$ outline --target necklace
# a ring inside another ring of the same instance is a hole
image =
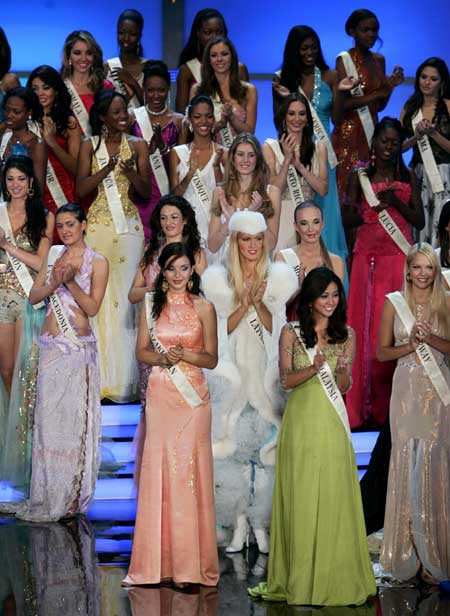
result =
[[[168,110],[168,108],[166,104],[163,109],[162,111],[156,112],[151,110],[147,104],[145,107],[150,116],[161,116],[165,114]]]

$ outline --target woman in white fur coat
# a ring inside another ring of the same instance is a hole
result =
[[[241,551],[252,528],[260,552],[267,553],[269,545],[267,530],[270,524],[276,441],[284,402],[278,380],[278,338],[285,319],[285,304],[297,288],[297,278],[292,269],[284,263],[269,263],[267,242],[267,225],[263,215],[258,212],[245,210],[234,213],[229,221],[230,247],[227,272],[222,266],[212,266],[203,273],[202,284],[206,298],[214,304],[218,315],[219,349],[219,363],[209,379],[213,416],[213,441],[217,520],[220,525],[235,529],[232,540],[226,551],[230,553]]]

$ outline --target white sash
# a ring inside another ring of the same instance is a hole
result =
[[[47,159],[46,176],[46,183],[52,197],[58,209],[63,205],[64,205],[69,201],[66,197],[56,174],[53,166],[49,158]],[[41,139],[42,139],[42,134],[39,125],[35,122],[29,121],[28,123],[29,129]]]
[[[446,406],[450,405],[450,389],[445,379],[428,344],[421,342],[417,347],[415,351],[419,358],[424,369],[432,383],[442,402]],[[394,307],[408,334],[410,334],[415,321],[414,317],[403,295],[399,292],[388,293],[387,297]]]
[[[296,207],[305,201],[302,188],[295,167],[289,163],[287,175],[287,183],[291,199],[295,203]],[[274,139],[267,139],[266,141],[273,151],[281,167],[282,163],[283,165],[284,157],[279,143],[280,142]]]
[[[407,255],[411,246],[406,238],[386,209],[378,213],[379,221],[391,238],[405,255]],[[358,174],[361,187],[368,203],[372,208],[378,206],[380,203],[371,185],[365,169],[359,169]]]
[[[116,68],[122,69],[123,66],[119,57],[113,57],[115,58],[108,59],[107,63],[110,69],[108,73],[107,79],[111,80],[116,90],[123,94],[129,101],[128,110],[136,108],[140,106],[140,102],[136,95],[134,95],[129,99],[129,93],[126,87],[122,81],[118,79],[113,77],[112,70]]]
[[[202,66],[200,62],[197,58],[194,58],[186,62],[186,66],[188,67],[192,74],[196,83],[201,83],[201,68]]]
[[[222,143],[225,147],[230,148],[232,143],[234,139],[231,127],[229,123],[227,122],[226,126],[220,129]],[[211,100],[213,101],[215,120],[220,122],[223,107],[223,103],[220,99],[215,97]]]
[[[204,228],[208,229],[211,213],[211,198],[201,176],[198,168],[191,180],[191,184],[193,188],[201,208],[194,207],[196,214],[198,214],[204,218]],[[182,145],[175,148],[180,159],[188,170],[189,168],[190,152],[188,146]],[[198,228],[203,228],[200,224]],[[201,238],[206,241],[207,238]]]
[[[318,141],[322,143],[326,147],[328,155],[328,161],[332,169],[336,167],[339,164],[330,139],[313,104],[306,95],[302,87],[299,84],[298,88],[299,92],[306,98],[310,109],[313,121],[313,127],[314,133]],[[314,72],[314,91],[316,88],[316,82],[317,78],[321,80],[320,68],[315,67]]]
[[[49,295],[49,299],[52,309],[61,331],[69,340],[77,346],[83,346],[73,328],[61,302],[56,292]],[[52,246],[48,256],[46,281],[49,282],[52,269],[55,262],[59,257],[65,248],[65,246]]]
[[[89,121],[89,115],[79,95],[74,87],[72,83],[69,79],[65,79],[64,82],[71,96],[72,102],[72,109],[76,116],[80,126],[85,136],[91,136],[91,129]]]
[[[111,170],[103,180],[103,185],[116,232],[118,235],[129,233],[128,223],[123,208],[120,195],[114,174],[114,170]],[[95,154],[99,168],[100,169],[104,168],[108,163],[110,158],[106,145],[99,137],[90,137],[94,152],[100,140],[100,144]]]
[[[431,148],[429,139],[427,135],[423,135],[420,139],[417,139],[417,143],[426,173],[430,182],[433,193],[443,192],[444,190],[442,179]],[[412,126],[415,132],[417,124],[424,119],[423,118],[422,110],[420,108],[412,119]]]
[[[34,281],[26,265],[21,260],[5,251],[7,255],[10,264],[27,298],[28,298]],[[0,203],[0,225],[3,229],[5,233],[5,239],[15,247],[17,246],[8,214],[6,203]],[[33,305],[33,309],[38,309],[44,306],[44,302]]]
[[[259,342],[264,348],[264,343],[263,330],[257,314],[255,309],[251,309],[246,316],[246,320]]]
[[[299,259],[295,251],[291,248],[281,249],[280,251],[285,261],[294,271],[298,278],[300,276],[301,268],[301,264]]]
[[[195,408],[203,403],[196,391],[183,372],[176,364],[167,368],[168,373],[173,383],[184,400],[193,408]],[[158,339],[154,331],[154,323],[152,314],[153,292],[147,292],[145,298],[145,304],[147,323],[152,344],[159,353],[165,353],[168,351]]]
[[[358,115],[363,127],[366,138],[369,147],[370,149],[374,128],[374,123],[368,106],[366,105],[357,109]],[[360,79],[353,60],[347,51],[344,51],[337,55],[342,59],[347,76],[354,78],[356,83]],[[364,95],[363,89],[359,83],[356,87],[351,90],[351,95],[356,97]]]
[[[159,149],[156,149],[154,153],[149,155],[150,162],[161,196],[167,195],[169,192],[169,182],[163,160]],[[150,143],[154,133],[152,125],[145,106],[141,106],[134,110],[135,117],[144,139],[148,143]]]
[[[6,149],[12,135],[12,130],[8,130],[3,133],[0,145],[0,160],[3,160]]]
[[[330,402],[334,408],[342,423],[346,431],[348,437],[351,443],[351,432],[346,407],[340,391],[339,390],[330,367],[326,360],[317,373],[317,376],[322,387]],[[317,344],[314,348],[307,348],[301,337],[298,324],[294,324],[294,329],[300,342],[312,365],[314,364],[314,358],[318,350]]]

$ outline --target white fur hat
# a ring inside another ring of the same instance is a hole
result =
[[[252,211],[247,209],[237,211],[231,216],[228,227],[230,232],[237,232],[246,233],[253,235],[267,231],[267,225],[264,216],[259,212]]]

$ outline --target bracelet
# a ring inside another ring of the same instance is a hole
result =
[[[165,144],[164,147],[159,149],[161,155],[166,155],[170,150],[170,148],[168,144]]]

